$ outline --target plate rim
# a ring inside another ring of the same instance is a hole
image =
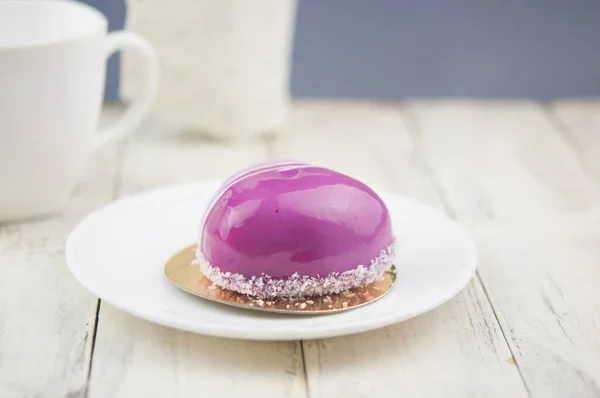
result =
[[[388,197],[393,197],[425,209],[443,218],[454,226],[468,247],[469,256],[466,262],[465,277],[444,299],[412,311],[406,311],[399,315],[395,311],[374,319],[368,319],[350,328],[346,324],[338,325],[334,323],[325,329],[295,331],[290,329],[281,330],[277,328],[262,330],[243,329],[231,324],[192,323],[173,318],[169,319],[123,305],[109,298],[105,298],[97,292],[93,284],[86,283],[86,279],[78,272],[73,259],[74,243],[85,225],[92,218],[111,208],[122,204],[158,194],[163,194],[170,191],[189,190],[213,184],[217,186],[223,179],[212,178],[189,183],[177,184],[171,184],[145,190],[113,200],[85,215],[75,226],[68,235],[65,244],[65,257],[67,268],[76,281],[85,289],[103,302],[107,303],[121,311],[156,324],[192,333],[225,338],[261,341],[276,341],[309,340],[351,335],[374,330],[393,325],[421,315],[445,304],[457,296],[473,279],[477,270],[478,253],[474,241],[462,225],[444,213],[413,198],[388,190],[380,190],[376,193],[384,199]],[[319,317],[328,316],[334,317],[336,314],[318,315]],[[390,295],[386,295],[382,300],[389,299]],[[352,311],[362,310],[358,308]]]

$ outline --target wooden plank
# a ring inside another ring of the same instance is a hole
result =
[[[561,222],[553,227],[535,231],[512,228],[486,228],[476,233],[476,241],[481,254],[481,275],[514,353],[517,362],[533,397],[600,397],[600,296],[598,291],[600,248],[600,227],[584,224],[564,226]]]
[[[85,291],[69,274],[64,259],[64,244],[67,234],[86,213],[111,200],[115,173],[115,147],[94,155],[82,177],[82,181],[76,188],[67,209],[61,214],[54,217],[18,223],[0,225],[0,397],[83,397],[86,388],[97,302],[96,298]]]
[[[301,350],[299,342],[252,342],[222,339],[186,333],[156,325],[126,314],[105,303],[101,308],[90,383],[90,397],[183,397],[200,396],[249,397],[258,394],[262,397],[306,397],[306,391]],[[188,182],[204,178],[223,177],[266,157],[265,143],[230,145],[197,141],[166,130],[163,135],[155,127],[145,135],[133,141],[126,155],[121,194],[125,195],[161,185]]]
[[[600,180],[600,142],[600,100],[596,99],[590,100],[564,100],[553,103],[550,108],[556,119],[558,129],[563,131],[568,142],[572,144],[584,163],[584,167],[589,167],[590,171],[594,173],[596,178]]]
[[[559,133],[541,105],[530,102],[484,102],[452,101],[448,102],[413,103],[409,113],[421,134],[417,137],[448,201],[452,204],[458,218],[464,223],[507,222],[527,220],[544,220],[546,216],[577,213],[583,214],[600,207],[600,191],[583,169],[580,163]]]
[[[597,224],[598,187],[579,161],[542,106],[527,102],[500,102],[478,103],[450,101],[446,102],[412,103],[409,110],[418,129],[414,132],[434,171],[450,207],[454,210],[459,221],[470,224],[476,239],[480,257],[479,272],[529,391],[533,397],[588,397],[600,395],[600,323],[599,319],[600,297],[597,287],[600,231]]]
[[[304,342],[310,397],[391,397],[408,396],[431,397],[457,397],[474,396],[521,397],[528,396],[479,281],[475,280],[459,295],[441,308],[406,322],[383,329],[351,336]],[[418,199],[438,209],[442,209],[429,173],[397,107],[370,103],[321,103],[308,102],[297,104],[292,113],[287,134],[270,145],[271,157],[291,157],[334,168],[380,189],[390,189]]]

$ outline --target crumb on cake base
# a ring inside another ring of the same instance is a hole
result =
[[[199,266],[202,272],[213,284],[225,289],[260,298],[321,296],[340,293],[356,287],[369,284],[377,280],[394,262],[394,243],[388,247],[382,250],[376,258],[372,259],[369,265],[359,265],[355,268],[341,273],[335,272],[323,277],[300,276],[297,272],[287,278],[273,278],[267,275],[247,277],[241,274],[221,271],[218,267],[212,265],[207,261],[198,248],[196,250],[196,257],[192,264]]]

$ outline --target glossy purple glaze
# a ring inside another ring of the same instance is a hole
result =
[[[215,199],[206,216],[201,235],[200,249],[208,262],[222,271],[241,274],[247,277],[266,275],[276,278],[286,278],[297,272],[301,275],[316,277],[328,275],[333,272],[339,273],[356,268],[360,264],[367,265],[394,241],[388,210],[381,199],[365,184],[329,169],[305,165],[301,166],[289,166],[283,170],[270,168],[254,174],[245,172],[241,178],[229,180]]]

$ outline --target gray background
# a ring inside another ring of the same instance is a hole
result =
[[[467,96],[472,97],[517,97],[547,99],[569,96],[597,96],[600,92],[600,1],[566,0],[487,1],[456,0],[451,2],[440,0],[299,0],[291,88],[295,97],[362,97],[392,99],[411,97]],[[86,0],[109,16],[112,29],[122,28],[126,11],[123,0]],[[116,99],[118,85],[118,57],[110,60],[107,87],[107,99]]]

